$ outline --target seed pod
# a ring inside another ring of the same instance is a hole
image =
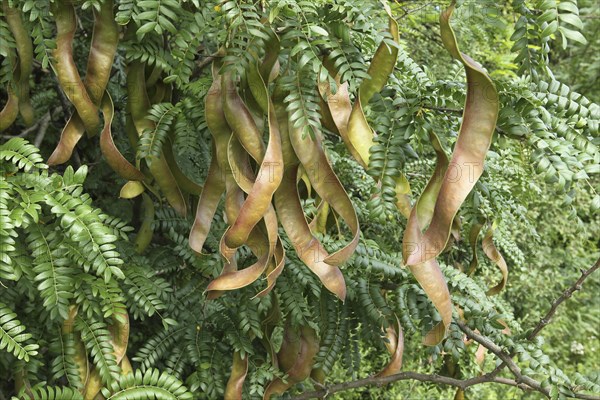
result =
[[[9,83],[7,88],[8,96],[7,102],[0,113],[0,132],[3,131],[12,125],[16,119],[18,115],[19,109],[19,100],[17,95]]]
[[[386,337],[387,341],[385,344],[391,356],[391,360],[382,371],[375,375],[378,377],[384,377],[396,374],[401,371],[404,348],[404,340],[403,331],[398,318],[396,316],[396,320],[395,324],[390,324],[386,330]]]
[[[495,295],[501,292],[504,288],[507,282],[508,276],[508,267],[505,260],[502,255],[498,250],[495,245],[493,241],[493,233],[495,229],[495,224],[491,224],[488,229],[483,239],[482,244],[483,250],[487,257],[493,262],[497,265],[500,270],[502,275],[502,279],[497,285],[493,287],[488,290],[487,295]]]
[[[131,199],[136,197],[143,193],[145,189],[144,185],[138,181],[128,181],[121,189],[119,197],[125,199]]]
[[[394,68],[398,53],[398,46],[390,46],[382,41],[375,53],[368,70],[369,78],[365,78],[359,88],[358,95],[348,118],[344,120],[348,111],[347,87],[341,86],[342,91],[333,98],[338,100],[338,105],[329,101],[332,116],[345,143],[350,152],[354,157],[364,168],[368,168],[370,155],[369,150],[373,145],[374,134],[368,123],[364,114],[363,107],[367,105],[372,96],[383,88]],[[389,16],[389,30],[395,43],[399,43],[399,35],[397,22],[393,19],[390,8],[386,4],[385,9]],[[339,109],[344,107],[343,111]]]
[[[88,59],[85,79],[82,86],[73,87],[72,90],[84,92],[80,96],[87,95],[92,103],[96,106],[101,104],[109,80],[115,53],[116,53],[119,37],[118,26],[114,19],[112,0],[107,0],[101,6],[100,11],[94,10],[94,29]],[[47,162],[50,166],[64,163],[71,157],[74,147],[81,138],[87,127],[76,105],[76,112],[72,115],[61,133],[61,137],[59,143]],[[88,135],[93,136],[96,131],[88,130]]]
[[[71,2],[63,0],[58,0],[52,3],[52,11],[54,15],[57,29],[56,44],[56,48],[53,52],[55,62],[53,66],[60,84],[67,97],[73,104],[87,131],[93,134],[97,131],[100,123],[96,105],[90,97],[81,79],[73,58],[73,50],[72,46],[77,24],[75,10]]]
[[[173,152],[173,144],[174,138],[171,134],[167,139],[163,147],[163,153],[166,161],[169,167],[173,174],[178,186],[185,192],[189,194],[196,195],[200,195],[202,191],[203,187],[192,180],[184,174],[179,167],[177,163],[176,158]]]
[[[324,261],[330,265],[338,266],[344,263],[353,253],[358,243],[360,233],[357,216],[353,206],[346,192],[333,171],[326,157],[322,147],[320,135],[316,135],[315,139],[307,138],[302,138],[302,129],[291,127],[289,132],[290,140],[295,152],[311,182],[312,186],[323,200],[328,202],[346,223],[350,229],[353,235],[352,240],[344,247],[327,257]]]
[[[469,235],[469,241],[472,253],[473,253],[469,268],[468,275],[472,275],[478,265],[477,244],[477,240],[480,232],[484,225],[480,223],[474,223],[471,227]]]
[[[248,370],[248,355],[243,358],[241,357],[239,352],[235,351],[233,355],[232,371],[226,386],[224,396],[225,399],[238,400],[242,400],[243,386]]]
[[[150,107],[150,103],[146,91],[144,65],[138,61],[134,61],[129,66],[127,78],[128,100],[128,106],[137,132],[139,137],[147,129],[153,130],[155,126],[153,122],[146,118],[146,113]],[[181,191],[176,182],[163,154],[158,157],[150,156],[146,158],[149,170],[169,203],[174,208],[178,214],[185,216],[187,209],[186,202]]]
[[[32,126],[34,118],[34,112],[31,104],[30,97],[29,79],[33,68],[33,45],[31,40],[31,36],[24,25],[22,15],[20,9],[16,8],[10,8],[8,0],[3,0],[4,10],[4,14],[10,30],[15,40],[16,48],[19,59],[19,64],[17,84],[18,84],[18,108],[21,115],[26,126]]]
[[[442,184],[439,178],[446,172],[448,165],[448,159],[440,144],[439,139],[435,133],[431,132],[430,139],[437,156],[437,160],[435,170],[424,190],[411,212],[404,235],[402,252],[405,260],[413,252],[423,250],[415,247],[422,237],[421,229],[430,223],[433,213],[435,203]],[[432,259],[415,266],[409,265],[410,270],[442,317],[442,322],[437,325],[425,336],[424,341],[425,345],[435,345],[443,339],[452,318],[452,305],[448,288],[444,277],[436,260]]]
[[[139,254],[143,253],[148,246],[152,242],[153,228],[154,217],[155,215],[154,204],[151,198],[147,194],[143,193],[142,196],[142,202],[143,220],[134,242],[136,251]]]
[[[109,93],[105,92],[104,98],[102,102],[102,110],[104,117],[104,127],[101,134],[100,141],[100,146],[102,153],[106,159],[109,166],[123,178],[132,181],[141,181],[145,179],[145,177],[143,173],[129,162],[120,152],[117,148],[112,138],[111,127],[114,114],[114,107],[112,99]]]
[[[74,342],[74,349],[73,360],[77,368],[82,387],[85,387],[88,381],[90,373],[89,368],[89,363],[85,347],[79,334],[74,334],[74,322],[78,312],[77,306],[71,305],[69,308],[69,314],[67,319],[63,322],[62,329],[62,334],[65,335],[73,336]]]
[[[228,247],[235,248],[245,243],[250,232],[265,214],[271,205],[272,196],[279,185],[283,175],[283,165],[280,133],[273,105],[269,99],[269,111],[267,115],[269,134],[269,141],[254,184],[245,201],[235,222],[228,228],[223,237],[224,242]],[[248,134],[233,126],[234,134],[237,130],[237,136],[243,146]],[[226,97],[224,107],[226,118],[228,113],[228,97]],[[263,82],[263,91],[267,92]],[[226,91],[228,86],[223,86]],[[230,92],[225,94],[230,97]],[[230,85],[226,79],[226,85]],[[258,158],[261,155],[257,153]]]
[[[442,252],[448,240],[455,215],[465,199],[483,172],[484,159],[491,142],[498,115],[499,105],[498,94],[491,79],[481,66],[459,50],[454,32],[449,21],[455,6],[454,0],[449,8],[442,13],[440,19],[442,41],[450,54],[463,63],[466,71],[468,88],[460,131],[449,166],[445,173],[433,213],[431,223],[419,241],[414,244],[420,250],[410,254],[406,260],[406,265],[415,265],[434,258]]]

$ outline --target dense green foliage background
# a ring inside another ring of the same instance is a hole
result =
[[[453,325],[447,339],[438,346],[424,347],[421,338],[440,317],[401,262],[400,249],[406,220],[396,209],[395,200],[374,184],[379,176],[397,172],[363,168],[352,159],[340,138],[322,127],[329,158],[357,211],[363,236],[355,257],[343,267],[350,297],[344,305],[332,297],[289,248],[287,265],[271,296],[251,300],[262,282],[209,301],[204,288],[222,269],[217,243],[226,227],[219,209],[203,256],[193,253],[186,242],[194,212],[181,218],[159,197],[152,195],[155,210],[152,242],[143,254],[136,254],[133,242],[143,221],[141,198],[119,199],[119,190],[127,181],[117,177],[104,161],[96,139],[81,139],[68,166],[46,167],[43,163],[53,151],[72,108],[62,93],[49,63],[54,29],[46,1],[10,1],[25,12],[36,46],[37,60],[31,80],[36,120],[46,120],[29,130],[19,120],[2,134],[2,143],[18,135],[38,147],[40,152],[20,141],[0,147],[0,246],[0,329],[7,320],[18,319],[31,337],[16,341],[39,346],[14,352],[7,329],[0,331],[0,360],[0,399],[9,398],[23,385],[79,387],[60,332],[70,304],[79,304],[81,317],[74,329],[85,334],[85,345],[99,371],[115,365],[107,339],[112,320],[126,307],[132,324],[127,354],[135,370],[159,369],[182,381],[199,398],[221,398],[230,372],[233,349],[248,354],[251,366],[244,390],[248,398],[260,397],[266,384],[283,373],[272,366],[260,339],[265,335],[260,326],[277,298],[283,315],[293,324],[313,326],[322,340],[316,363],[326,371],[326,385],[375,374],[388,363],[381,329],[396,312],[405,331],[404,370],[466,378],[494,369],[496,359],[488,354],[482,367],[473,360],[477,345],[464,345],[462,332]],[[533,344],[522,339],[548,310],[552,302],[600,257],[599,207],[600,5],[595,1],[512,1],[505,4],[484,0],[460,3],[453,21],[461,49],[488,69],[500,92],[501,112],[483,176],[461,209],[461,239],[439,258],[454,300],[478,330],[511,352],[519,349],[519,363],[530,375],[551,385],[557,397],[575,389],[600,393],[600,274],[591,275],[580,292],[567,301]],[[240,69],[247,65],[248,37],[268,21],[277,30],[302,32],[307,45],[286,65],[291,48],[282,48],[282,64],[308,108],[319,108],[311,63],[338,47],[347,59],[346,78],[355,91],[388,25],[381,4],[375,1],[180,1],[118,1],[117,22],[143,27],[150,11],[167,16],[164,32],[151,31],[120,42],[108,89],[118,110],[112,127],[117,145],[131,161],[144,150],[131,148],[125,133],[127,63],[142,59],[173,87],[172,101],[161,105],[172,117],[151,134],[163,139],[173,130],[176,161],[187,176],[202,185],[210,163],[211,141],[204,119],[204,98],[211,84],[209,57],[227,43]],[[448,152],[456,140],[465,93],[463,66],[450,59],[439,38],[438,17],[447,4],[427,1],[397,1],[390,4],[400,29],[400,56],[386,88],[371,101],[366,114],[389,158],[398,157],[416,199],[433,171],[435,156],[426,132],[434,129]],[[498,281],[498,269],[479,251],[479,267],[472,276],[465,275],[473,254],[468,242],[470,226],[481,220],[497,223],[494,241],[510,266],[507,288],[497,297],[485,297],[485,290]],[[357,389],[332,396],[341,399],[451,399],[456,388],[405,380],[383,388]],[[90,9],[101,0],[87,0],[77,7],[80,25],[73,47],[80,71],[85,70],[93,19]],[[467,399],[541,398],[540,394],[494,383],[469,388]],[[580,23],[568,18],[543,21],[544,10],[556,7],[564,14],[573,7]],[[322,238],[331,250],[346,241],[333,224]],[[58,285],[58,296],[40,288],[50,272]],[[3,21],[0,30],[6,56],[11,49],[9,33]],[[318,387],[310,379],[292,388],[294,394]],[[9,62],[2,61],[2,86],[10,79]],[[316,215],[315,199],[304,201],[306,215]],[[269,339],[280,343],[284,325],[281,321]],[[298,67],[298,59],[313,52],[307,68]],[[512,335],[503,335],[497,320],[507,321]],[[70,210],[79,215],[76,223],[63,217]],[[118,374],[111,371],[105,381],[118,382]],[[545,28],[554,21],[566,31]],[[90,228],[85,239],[78,222]],[[248,251],[240,264],[252,263]]]

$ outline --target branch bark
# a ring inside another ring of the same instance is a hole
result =
[[[550,391],[542,386],[540,382],[522,373],[521,369],[512,359],[513,355],[506,353],[497,345],[487,338],[475,332],[464,323],[459,321],[455,324],[470,338],[482,345],[499,358],[503,362],[491,372],[480,376],[462,380],[434,374],[429,375],[415,372],[404,372],[386,377],[378,377],[374,376],[324,387],[316,391],[306,392],[293,397],[294,400],[301,400],[324,397],[331,394],[361,387],[376,386],[380,387],[394,382],[408,380],[427,382],[456,387],[464,390],[471,386],[487,383],[494,383],[517,387],[522,390],[538,392],[550,398]],[[550,309],[527,337],[528,341],[535,338],[539,333],[551,320],[559,306],[581,288],[584,281],[595,271],[600,268],[600,259],[590,268],[582,272],[581,277],[558,298],[553,303]],[[574,393],[573,398],[588,400],[600,400],[600,396],[582,393]],[[515,380],[496,376],[506,366],[515,377]]]

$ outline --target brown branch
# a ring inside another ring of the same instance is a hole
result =
[[[600,267],[600,259],[599,258],[592,267],[586,270],[581,270],[582,273],[579,279],[570,287],[563,292],[561,296],[556,299],[552,304],[550,309],[543,318],[542,317],[534,329],[527,337],[528,341],[534,339],[544,327],[548,325],[560,305],[566,300],[570,298],[577,291],[581,290],[584,282],[590,275]]]
[[[386,377],[376,377],[374,376],[353,381],[341,383],[325,387],[322,389],[310,392],[306,392],[293,397],[294,400],[300,400],[324,397],[331,394],[361,387],[370,386],[376,386],[380,387],[394,382],[406,380],[412,380],[424,382],[430,382],[465,389],[471,386],[486,383],[495,383],[518,387],[524,390],[532,390],[526,385],[506,378],[484,375],[464,380],[455,379],[450,377],[433,374],[431,375],[414,372],[404,372]]]
[[[567,289],[552,303],[551,307],[544,317],[542,317],[536,326],[527,336],[527,340],[533,340],[540,332],[543,328],[549,324],[552,318],[561,304],[572,296],[574,292],[581,290],[584,281],[595,271],[600,267],[600,259],[598,259],[594,265],[588,269],[583,271],[579,279]],[[502,363],[496,367],[493,373],[497,373],[505,367],[505,363]],[[510,354],[511,358],[514,354]]]
[[[477,377],[462,380],[434,374],[430,375],[413,372],[404,372],[386,377],[370,377],[336,384],[314,391],[303,393],[292,398],[296,400],[319,398],[335,393],[367,386],[376,386],[380,387],[398,381],[411,380],[453,386],[464,390],[471,386],[487,383],[496,383],[516,387],[526,391],[534,390],[550,398],[550,391],[542,386],[540,382],[522,373],[520,368],[512,359],[513,355],[506,353],[497,345],[487,338],[475,332],[462,322],[458,320],[457,325],[467,336],[482,345],[499,358],[503,362],[491,372]],[[593,267],[582,272],[582,276],[555,301],[548,312],[528,336],[528,340],[533,339],[550,321],[559,306],[575,292],[581,289],[584,281],[596,270],[600,267],[600,258]],[[600,400],[600,396],[582,393],[573,393],[573,398],[588,400]],[[516,379],[514,380],[497,376],[500,371],[507,366]]]

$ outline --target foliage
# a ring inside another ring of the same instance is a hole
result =
[[[101,0],[74,2],[78,28],[72,44],[74,70],[85,71],[92,36],[103,37],[99,14],[109,12],[121,39],[104,71],[109,79],[103,84],[89,68],[75,89],[57,83],[60,44],[54,10],[62,1],[5,0],[0,27],[2,104],[14,92],[22,104],[27,96],[18,70],[22,41],[14,35],[6,9],[17,9],[31,37],[36,64],[27,78],[37,123],[29,129],[24,114],[3,128],[0,156],[0,371],[11,371],[0,385],[0,397],[34,399],[92,398],[99,393],[107,399],[214,399],[231,395],[235,353],[248,365],[239,396],[258,399],[280,384],[292,395],[333,383],[373,375],[389,365],[396,344],[389,341],[397,320],[404,331],[403,370],[466,379],[494,369],[495,357],[488,353],[481,361],[456,322],[462,320],[513,356],[524,373],[542,383],[555,398],[600,391],[597,354],[599,347],[598,277],[594,275],[534,341],[526,338],[557,296],[598,259],[599,166],[598,5],[589,1],[460,1],[452,21],[461,49],[488,70],[499,95],[500,111],[483,172],[455,218],[449,243],[437,260],[453,301],[453,321],[441,342],[429,347],[420,343],[444,317],[412,271],[403,265],[402,240],[409,220],[400,206],[405,197],[414,206],[440,159],[431,133],[438,135],[442,153],[449,155],[456,146],[469,87],[461,64],[452,61],[440,38],[437,18],[446,5],[420,1],[378,2],[328,1],[119,1]],[[275,242],[262,276],[234,288],[212,290],[225,268],[249,269],[262,261],[251,238],[226,260],[232,226],[231,199],[252,197],[234,167],[246,165],[252,191],[267,171],[265,149],[273,136],[273,117],[283,136],[282,164],[301,166],[294,189],[283,197],[288,203],[297,196],[314,242],[322,246],[315,258],[356,246],[351,257],[328,271],[340,270],[345,297],[330,288],[311,260],[299,250],[297,238],[278,214],[272,230],[264,217],[252,234]],[[243,107],[223,114],[224,125],[233,125],[233,116],[250,116],[243,127],[256,126],[262,150],[257,152],[236,132],[220,139],[209,109],[217,80],[228,78]],[[374,133],[366,162],[357,156],[330,106],[346,92],[352,110],[364,92],[375,92],[361,105],[365,123]],[[88,103],[106,124],[102,132],[62,131],[68,119],[86,117],[74,93],[92,92],[95,85],[114,99],[113,153],[105,151],[107,119],[106,100]],[[457,389],[439,385],[398,383],[392,387],[353,390],[334,398],[450,398]],[[320,153],[352,204],[351,211],[329,201],[333,183],[320,188],[304,158]],[[492,242],[509,266],[508,284],[497,297],[485,294],[501,279],[496,260],[490,260],[477,230],[473,247],[468,236],[479,223],[493,232]],[[208,231],[199,249],[190,246],[190,230],[208,221],[194,222],[194,210],[206,208],[214,176],[226,181],[216,197]],[[502,385],[478,385],[467,389],[471,398],[537,398],[537,394]],[[398,52],[384,86],[370,91],[369,81],[379,74],[377,53],[391,54]],[[292,366],[297,358],[286,356],[295,340],[313,352],[304,375]],[[58,144],[72,143],[66,168],[46,161]],[[279,249],[285,251],[284,270],[273,274]],[[400,40],[395,41],[386,8],[399,24]],[[351,214],[355,210],[361,237],[355,244]],[[124,165],[144,176],[143,181],[123,175]],[[231,155],[238,146],[243,157]]]

